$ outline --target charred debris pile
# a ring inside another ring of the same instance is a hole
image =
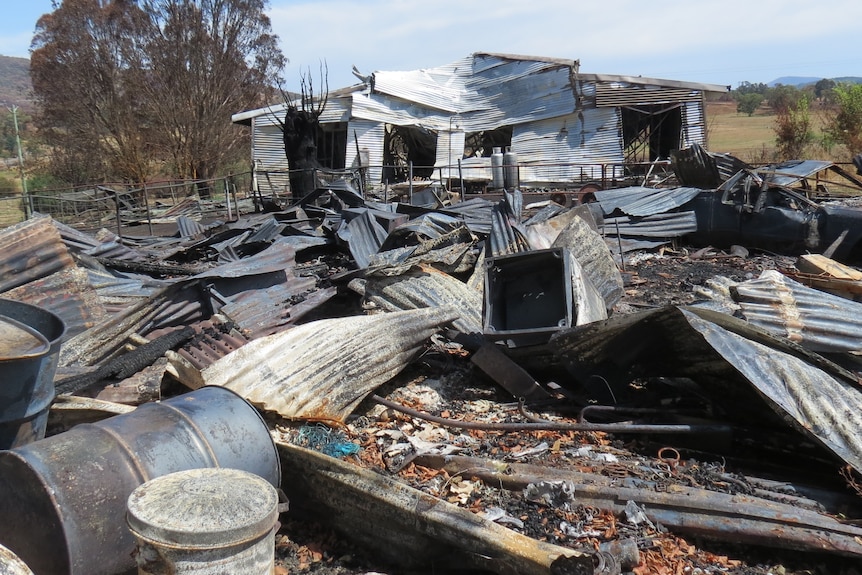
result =
[[[0,297],[44,307],[61,317],[67,329],[59,354],[47,432],[48,436],[209,386],[227,387],[260,410],[279,449],[282,488],[292,504],[281,521],[311,517],[401,572],[459,569],[499,573],[767,573],[745,563],[744,548],[769,549],[765,557],[789,552],[800,563],[836,561],[833,573],[849,573],[862,554],[858,479],[862,468],[862,395],[858,354],[862,347],[862,273],[820,255],[763,260],[729,252],[680,250],[665,225],[646,243],[623,246],[618,221],[605,222],[599,203],[568,208],[549,202],[526,206],[517,189],[496,202],[481,198],[434,208],[366,201],[351,192],[326,191],[281,212],[248,214],[232,222],[203,224],[182,216],[171,236],[86,234],[41,215],[0,231]],[[656,298],[646,270],[681,298]],[[686,266],[708,266],[721,273],[692,282]]]

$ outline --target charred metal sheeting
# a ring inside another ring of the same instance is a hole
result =
[[[806,348],[818,352],[845,352],[862,350],[862,304],[805,286],[773,270],[767,270],[757,279],[744,282],[730,287],[731,296],[739,305],[744,316],[749,322],[788,338]]]
[[[371,256],[379,251],[387,236],[387,231],[372,214],[369,210],[365,209],[358,215],[351,218],[349,222],[344,222],[339,230],[339,236],[348,243],[351,254],[358,267],[362,269],[368,267]]]
[[[684,212],[659,214],[637,218],[623,217],[605,218],[604,225],[601,231],[607,236],[617,236],[641,238],[652,238],[668,240],[697,231],[697,220],[694,212],[686,211]],[[616,238],[608,240],[613,244]]]
[[[330,527],[387,561],[404,567],[439,570],[472,568],[504,575],[550,575],[561,561],[572,561],[571,570],[558,572],[592,575],[594,571],[592,556],[571,549],[536,540],[496,524],[473,513],[387,477],[329,456],[294,445],[278,443],[284,479],[283,489],[291,503],[291,513],[332,522]]]
[[[239,278],[239,277],[260,275],[277,272],[283,273],[295,265],[295,248],[287,242],[276,242],[263,250],[251,256],[239,260],[228,262],[194,276],[196,278]]]
[[[818,172],[833,166],[832,162],[819,160],[795,160],[761,167],[755,170],[756,173],[772,184],[784,186],[790,186],[799,181]]]
[[[702,190],[698,188],[689,187],[669,188],[656,189],[636,186],[595,192],[596,197],[605,215],[610,215],[617,209],[630,216],[636,217],[649,216],[666,213],[687,203],[699,194]]]
[[[493,213],[491,234],[488,236],[492,255],[496,257],[530,251],[531,247],[520,224],[514,221],[506,202],[502,201],[496,205]]]
[[[442,213],[454,216],[462,220],[473,233],[487,235],[491,233],[492,229],[492,221],[495,204],[487,200],[480,198],[475,198],[438,210]]]
[[[110,317],[93,327],[66,341],[61,348],[59,366],[79,365],[84,366],[95,365],[116,353],[133,334],[144,336],[160,328],[183,325],[197,322],[212,314],[212,310],[204,307],[208,304],[198,281],[176,282],[164,288],[155,296],[141,300],[125,309],[120,313]]]
[[[372,275],[363,280],[351,280],[350,287],[363,295],[363,306],[372,309],[379,309],[391,312],[404,310],[451,305],[458,309],[460,317],[451,323],[455,329],[466,334],[482,332],[482,293],[469,287],[464,283],[453,277],[430,266],[421,266],[398,276],[391,276]]]
[[[176,218],[176,223],[178,227],[178,233],[181,238],[191,238],[203,235],[206,230],[199,222],[185,215],[181,215]]]
[[[286,285],[277,285],[267,289],[241,293],[233,297],[231,302],[221,307],[220,312],[228,317],[252,339],[274,334],[293,325],[308,313],[332,298],[337,294],[337,287],[331,287],[314,291],[315,283],[314,278],[298,278]]]
[[[549,341],[560,356],[574,371],[583,373],[584,369],[603,373],[610,382],[638,365],[636,376],[665,376],[688,377],[701,385],[701,390],[728,413],[748,422],[763,423],[767,407],[798,431],[828,450],[858,471],[862,470],[862,445],[858,440],[862,424],[862,396],[854,375],[813,352],[805,350],[792,342],[732,316],[704,309],[667,306],[658,310],[618,317],[560,332]]]
[[[389,249],[371,256],[365,275],[396,275],[405,273],[415,266],[424,265],[432,265],[450,274],[475,272],[475,263],[477,258],[476,247],[477,240],[460,221],[455,227],[445,233],[428,238],[430,239],[417,238],[409,245]]]
[[[557,248],[565,248],[570,252],[591,284],[595,287],[604,302],[606,309],[610,310],[623,297],[624,289],[622,276],[605,241],[595,230],[594,221],[589,211],[576,209],[571,211],[578,213],[579,217],[574,218],[559,234],[553,242],[552,247]],[[585,321],[578,321],[579,325]]]
[[[342,422],[368,394],[400,372],[417,354],[426,340],[443,326],[459,317],[457,311],[450,306],[382,314],[318,320],[251,342],[206,368],[200,374],[201,379],[198,385],[221,385],[236,392],[255,404],[289,418]]]
[[[171,360],[171,365],[175,364],[178,356],[182,357],[183,363],[181,367],[199,371],[246,344],[250,341],[245,335],[234,329],[228,329],[224,323],[207,320],[194,325],[198,334],[192,341],[175,352],[173,351],[166,352],[166,356]],[[180,381],[188,381],[190,378],[177,376]]]
[[[44,278],[60,271],[75,266],[74,262],[58,231],[53,225],[53,220],[46,216],[39,216],[0,230],[0,293],[28,283],[34,280]]]
[[[66,327],[66,338],[72,337],[88,329],[105,318],[106,311],[98,295],[91,285],[86,271],[78,267],[68,268],[44,278],[32,281],[27,284],[3,293],[3,297],[31,304],[51,311],[62,319]]]
[[[671,159],[674,171],[680,183],[686,186],[692,186],[705,189],[717,188],[722,183],[741,170],[751,168],[748,164],[728,154],[708,152],[698,144],[694,143],[686,149],[671,152]]]
[[[551,395],[541,387],[532,376],[501,351],[497,344],[485,343],[471,356],[471,361],[496,382],[515,397],[532,399],[546,398]]]
[[[842,523],[830,516],[788,504],[742,494],[734,495],[673,484],[661,492],[656,485],[633,477],[618,479],[607,476],[526,464],[512,464],[472,457],[423,455],[413,460],[417,464],[445,470],[451,475],[469,474],[492,486],[502,486],[511,490],[523,490],[552,482],[571,504],[594,506],[621,514],[629,501],[637,502],[650,520],[680,533],[733,542],[809,551],[826,551],[852,557],[862,557],[862,528]]]

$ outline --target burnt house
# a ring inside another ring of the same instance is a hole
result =
[[[726,86],[628,76],[583,73],[578,60],[489,53],[477,53],[440,67],[407,71],[378,71],[365,76],[353,70],[362,83],[330,92],[320,118],[318,153],[321,164],[333,169],[362,167],[368,187],[403,181],[412,176],[490,183],[493,179],[494,152],[509,151],[516,160],[520,185],[527,187],[625,177],[631,166],[669,158],[671,151],[695,144],[706,146],[705,94],[728,91]],[[259,189],[264,193],[285,191],[287,184],[287,166],[279,121],[284,118],[285,103],[234,114],[232,121],[252,128],[252,159]]]

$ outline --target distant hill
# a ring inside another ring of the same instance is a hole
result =
[[[823,77],[806,77],[789,76],[785,77],[781,77],[767,83],[767,86],[773,87],[780,84],[786,86],[802,87],[806,85],[817,83]],[[830,78],[837,83],[850,83],[855,84],[862,83],[862,77],[846,76],[848,77],[842,77]]]
[[[33,109],[33,103],[31,95],[32,87],[29,71],[30,63],[28,58],[10,57],[0,55],[0,102],[8,106],[15,105],[25,110],[29,111]]]

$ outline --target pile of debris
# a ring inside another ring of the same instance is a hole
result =
[[[213,386],[225,387],[260,409],[279,452],[282,488],[290,503],[277,542],[277,573],[449,572],[538,573],[789,573],[813,569],[850,575],[862,554],[858,477],[862,469],[862,430],[860,272],[822,256],[782,257],[681,249],[670,237],[643,250],[621,249],[596,204],[566,208],[549,201],[525,207],[519,191],[434,208],[367,201],[348,191],[323,191],[282,212],[249,214],[233,222],[200,223],[180,216],[172,236],[86,234],[41,215],[0,232],[0,297],[48,309],[65,323],[46,434],[50,436]],[[98,566],[71,571],[98,573]]]

